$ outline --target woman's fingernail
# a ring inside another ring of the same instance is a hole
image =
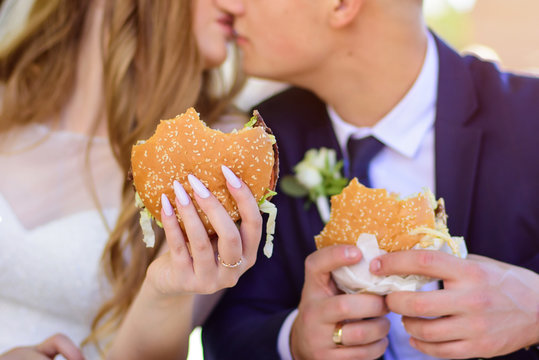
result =
[[[381,263],[379,259],[374,259],[370,264],[370,268],[371,272],[379,272],[381,268]]]
[[[359,255],[359,249],[358,249],[354,247],[347,247],[345,250],[345,257],[349,259],[353,259],[358,257]]]
[[[174,180],[173,185],[175,195],[181,205],[184,206],[188,205],[190,200],[189,196],[182,185],[176,180]]]
[[[188,180],[190,184],[194,191],[199,197],[204,199],[209,197],[210,196],[210,192],[209,191],[199,179],[194,176],[190,174],[189,176],[188,174]]]
[[[241,186],[241,182],[237,176],[227,167],[223,165],[222,164],[221,168],[224,175],[228,183],[234,188],[239,189]]]
[[[162,207],[166,216],[170,216],[173,215],[174,211],[174,210],[167,196],[163,193],[161,196],[161,199]]]

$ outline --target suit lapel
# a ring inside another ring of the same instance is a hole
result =
[[[448,216],[449,229],[455,236],[467,236],[471,214],[476,173],[478,165],[482,134],[482,130],[474,128],[471,123],[472,117],[478,108],[473,80],[462,58],[437,38],[440,63],[438,94],[435,125],[435,143],[436,195],[445,199]]]

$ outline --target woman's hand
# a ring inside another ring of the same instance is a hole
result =
[[[159,293],[167,295],[182,294],[209,294],[225,288],[234,286],[241,275],[254,264],[262,231],[262,220],[257,203],[248,187],[227,168],[222,165],[222,170],[227,180],[228,189],[236,202],[242,219],[239,229],[218,200],[195,176],[189,175],[189,182],[195,193],[195,200],[209,219],[217,235],[217,255],[192,200],[179,182],[174,182],[176,207],[185,227],[185,234],[181,229],[168,198],[163,195],[161,217],[165,232],[169,251],[154,261],[149,268],[147,278]]]
[[[11,350],[4,354],[0,355],[0,360],[41,360],[54,359],[56,355],[60,354],[68,360],[83,360],[84,358],[79,348],[66,336],[62,334],[57,334],[50,337],[38,345],[32,346],[18,347]]]
[[[228,187],[238,206],[242,221],[239,229],[222,205],[204,186],[199,180],[190,175],[189,181],[195,192],[195,199],[209,219],[217,234],[217,243],[218,257],[203,224],[191,199],[179,183],[175,182],[176,205],[185,227],[185,234],[181,228],[168,198],[162,197],[163,207],[161,213],[161,218],[166,234],[168,249],[149,265],[146,277],[138,294],[121,326],[108,355],[108,359],[177,359],[187,356],[188,340],[193,321],[194,294],[210,294],[235,285],[241,275],[254,264],[262,231],[262,220],[257,203],[248,187],[227,168],[223,167]]]

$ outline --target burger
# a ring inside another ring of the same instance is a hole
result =
[[[221,203],[233,220],[237,222],[241,220],[237,205],[227,188],[226,181],[221,171],[221,165],[227,166],[248,186],[259,205],[260,211],[269,213],[265,253],[270,256],[276,215],[276,207],[268,201],[275,195],[275,189],[278,177],[278,152],[274,135],[266,125],[258,112],[254,111],[252,118],[241,130],[226,133],[210,128],[202,121],[194,108],[190,108],[184,113],[168,120],[162,120],[151,137],[144,141],[140,141],[132,148],[131,161],[131,170],[137,201],[137,206],[141,208],[141,224],[147,246],[154,246],[155,240],[151,224],[153,220],[160,227],[161,194],[165,194],[170,200],[174,200],[173,180],[180,182],[190,196],[194,197],[194,192],[187,179],[189,174],[196,176]],[[208,218],[199,207],[197,203],[193,202],[209,236],[213,236],[215,232]],[[179,225],[184,229],[182,219],[178,216]],[[174,207],[176,202],[171,201]]]
[[[418,194],[403,198],[384,189],[373,189],[365,187],[355,177],[339,194],[331,197],[331,209],[329,221],[318,236],[314,237],[317,249],[338,244],[357,245],[362,251],[364,260],[357,266],[340,269],[333,274],[339,287],[347,292],[367,291],[377,293],[386,293],[393,290],[415,290],[429,280],[418,276],[400,277],[392,276],[381,279],[368,272],[368,263],[375,257],[384,253],[414,249],[441,250],[460,257],[466,257],[466,250],[463,238],[450,236],[447,224],[447,218],[443,199],[436,200],[432,192],[427,189]],[[410,280],[407,284],[404,280]]]

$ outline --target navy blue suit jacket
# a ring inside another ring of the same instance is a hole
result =
[[[539,79],[522,77],[500,72],[495,66],[472,57],[462,58],[437,38],[440,62],[438,97],[435,125],[435,146],[436,196],[445,198],[450,232],[455,236],[464,236],[470,253],[479,254],[539,272]],[[304,258],[315,250],[313,237],[321,231],[323,225],[315,206],[305,210],[305,201],[280,194],[273,198],[278,210],[274,255],[268,260],[260,251],[256,265],[242,277],[236,287],[229,289],[209,318],[203,329],[204,356],[209,359],[277,359],[277,336],[284,319],[299,304],[304,278]],[[325,106],[315,95],[304,90],[292,88],[264,102],[257,107],[265,120],[275,133],[280,151],[281,175],[291,174],[294,165],[302,159],[306,151],[311,148],[330,147],[340,152]],[[522,350],[502,358],[507,359],[539,359],[536,352]]]

